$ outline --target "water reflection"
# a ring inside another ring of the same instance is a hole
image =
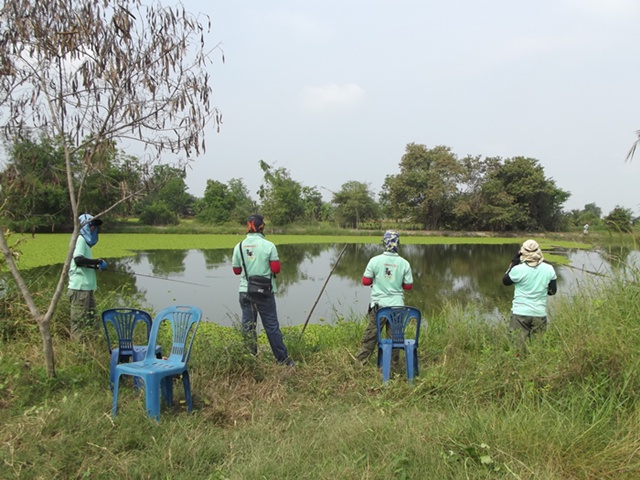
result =
[[[150,310],[158,310],[172,304],[193,304],[202,308],[206,320],[225,325],[237,324],[239,320],[238,289],[239,278],[233,274],[231,267],[231,250],[171,250],[140,252],[126,258],[109,260],[109,269],[99,275],[98,299],[103,292],[122,291],[123,285],[128,294],[139,294]],[[321,289],[345,245],[311,244],[307,245],[278,245],[283,271],[278,277],[277,303],[281,324],[285,326],[302,324],[309,318],[309,323],[330,322],[342,316],[351,317],[364,315],[369,301],[370,289],[361,285],[361,277],[368,260],[382,251],[378,244],[349,244],[320,296]],[[502,286],[501,279],[518,245],[403,245],[400,252],[412,265],[414,276],[414,289],[406,293],[406,303],[420,308],[427,317],[440,311],[446,303],[477,306],[483,311],[491,312],[496,319],[508,315],[514,289]],[[550,298],[551,307],[558,297],[571,294],[586,284],[596,282],[618,269],[637,264],[638,252],[633,250],[617,252],[614,258],[610,252],[581,251],[573,249],[559,249],[553,254],[566,256],[571,262],[570,266],[557,266],[559,296]],[[31,279],[52,279],[60,270],[60,265],[28,272]]]

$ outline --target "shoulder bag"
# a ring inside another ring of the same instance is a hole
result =
[[[248,276],[245,262],[243,252],[242,241],[239,246],[243,266],[244,274],[247,280],[248,289],[247,291],[250,295],[257,296],[267,296],[272,294],[272,286],[271,275],[267,277],[259,275]]]

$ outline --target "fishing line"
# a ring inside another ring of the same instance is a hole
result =
[[[107,272],[119,274],[124,275],[131,275],[169,281],[172,282],[185,284],[205,287],[209,288],[209,285],[185,281],[178,280],[167,277],[145,274],[134,272],[129,272],[110,270],[104,270]]]
[[[324,283],[317,298],[316,299],[312,307],[304,324],[300,334],[300,338],[301,338],[307,326],[313,312],[318,302],[322,295],[327,284],[344,253],[349,244],[345,244],[345,245],[340,254]]]

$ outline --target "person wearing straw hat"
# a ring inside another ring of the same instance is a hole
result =
[[[94,293],[97,288],[96,270],[104,271],[107,267],[107,262],[102,259],[93,259],[91,248],[98,243],[99,228],[104,222],[100,219],[96,219],[91,215],[83,214],[79,216],[81,230],[77,239],[69,272],[68,295],[71,308],[70,314],[71,326],[70,333],[72,339],[81,340],[83,335],[90,330],[95,330],[99,327],[96,313],[96,302]]]
[[[526,353],[526,342],[531,336],[545,331],[547,324],[547,297],[557,293],[557,277],[554,268],[549,264],[545,262],[541,249],[535,240],[530,239],[525,241],[517,254],[513,259],[503,277],[503,285],[515,285],[511,312],[509,329],[517,339],[518,347],[522,353]]]

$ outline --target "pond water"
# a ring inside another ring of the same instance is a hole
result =
[[[195,305],[203,309],[204,319],[226,326],[239,323],[238,284],[240,278],[232,273],[230,249],[220,250],[169,250],[138,252],[130,257],[109,260],[109,270],[99,273],[97,297],[115,290],[137,294],[148,309],[157,311],[167,306],[177,304]],[[343,249],[343,244],[309,244],[305,245],[278,245],[283,272],[277,276],[278,292],[276,297],[281,326],[309,323],[332,322],[341,317],[353,318],[366,314],[371,289],[360,283],[368,259],[382,251],[380,245],[354,244],[347,246],[333,273],[329,276]],[[402,245],[399,253],[411,263],[414,276],[414,288],[405,294],[405,304],[419,307],[427,317],[440,311],[446,303],[478,305],[496,320],[508,315],[514,288],[502,286],[502,277],[519,244],[505,245]],[[558,277],[558,295],[549,299],[551,307],[558,298],[572,294],[585,283],[597,281],[613,269],[605,257],[597,252],[572,249],[557,249],[552,253],[568,257],[570,266],[555,266]],[[62,266],[31,270],[34,276],[53,276]],[[623,255],[637,258],[637,252],[627,251]]]

